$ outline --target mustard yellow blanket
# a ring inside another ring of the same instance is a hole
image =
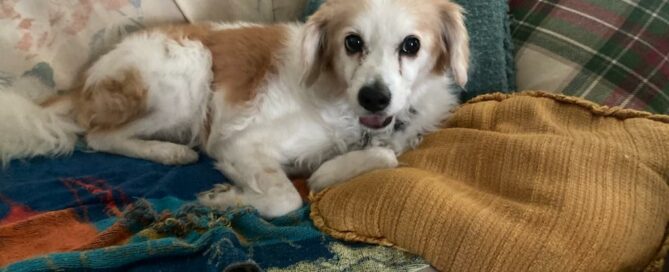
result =
[[[457,110],[444,129],[426,138],[421,147],[402,156],[400,161],[406,166],[396,169],[371,172],[313,197],[312,217],[317,226],[333,236],[348,240],[393,245],[422,256],[441,271],[617,271],[660,270],[667,251],[666,234],[669,221],[669,117],[622,109],[602,107],[574,98],[534,92],[515,95],[492,94],[480,97]]]

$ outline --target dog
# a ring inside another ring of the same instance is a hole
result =
[[[190,164],[198,160],[197,147],[216,160],[216,167],[235,184],[221,184],[197,196],[202,204],[221,209],[242,205],[254,206],[265,219],[279,217],[297,209],[304,203],[287,176],[296,174],[313,173],[308,180],[309,189],[316,192],[369,171],[398,166],[397,155],[417,145],[425,133],[435,130],[458,103],[456,85],[464,86],[468,82],[469,37],[465,28],[463,10],[460,6],[447,0],[329,0],[305,23],[262,25],[246,23],[206,23],[158,27],[130,35],[93,63],[84,74],[81,86],[65,95],[52,97],[38,105],[5,91],[0,98],[0,116],[1,120],[0,155],[4,163],[12,159],[44,155],[60,155],[72,152],[78,134],[83,134],[90,149],[172,165]]]

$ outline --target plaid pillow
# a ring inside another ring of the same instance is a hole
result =
[[[513,19],[511,30],[517,52],[516,59],[519,89],[536,89],[562,91],[569,95],[579,96],[605,105],[620,106],[660,113],[669,113],[669,0],[621,0],[617,1],[603,0],[510,0]]]

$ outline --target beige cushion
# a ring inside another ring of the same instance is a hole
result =
[[[226,22],[243,21],[268,23],[273,22],[288,22],[298,20],[302,15],[307,0],[175,0],[189,21],[193,22],[200,21],[222,21]]]
[[[43,89],[45,95],[51,95],[55,89],[65,89],[70,88],[78,73],[85,68],[88,62],[103,53],[120,40],[124,35],[147,26],[168,23],[185,23],[185,19],[174,2],[166,0],[120,1],[81,1],[77,0],[47,1],[11,1],[2,1],[0,12],[0,90],[5,88],[14,89],[18,92],[25,93]]]
[[[517,95],[492,94],[480,97],[458,109],[447,124],[447,128],[427,137],[420,147],[403,155],[400,160],[404,167],[373,172],[356,178],[313,197],[312,218],[319,228],[335,237],[349,240],[396,246],[422,256],[441,271],[637,271],[647,267],[658,269],[667,249],[666,232],[669,221],[669,116],[651,115],[647,113],[602,107],[574,98],[541,93],[526,93]]]

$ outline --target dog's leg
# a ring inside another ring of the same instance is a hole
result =
[[[149,140],[141,140],[123,133],[115,132],[113,133],[89,133],[86,137],[87,143],[90,148],[94,150],[104,152],[135,158],[147,160],[167,165],[181,165],[193,163],[198,160],[198,153],[189,147],[184,145],[168,142]]]
[[[394,150],[382,147],[372,147],[362,150],[349,152],[339,156],[322,164],[309,179],[308,183],[311,191],[318,192],[328,187],[347,180],[367,172],[378,169],[392,168],[397,167],[398,163]]]
[[[270,155],[272,153],[259,147],[251,145],[230,144],[228,148],[223,152],[224,156],[220,158],[217,167],[229,178],[233,180],[236,186],[225,184],[216,185],[212,190],[199,194],[198,199],[204,205],[220,209],[251,205],[256,208],[262,217],[271,218],[282,216],[299,208],[302,204],[302,200],[298,192],[286,175],[279,162]]]
[[[120,128],[114,130],[108,131],[89,132],[86,136],[86,140],[89,147],[94,150],[141,159],[148,160],[167,165],[182,165],[197,162],[199,154],[188,146],[169,142],[150,140],[144,140],[142,136],[150,135],[161,129],[154,117],[150,115],[137,120],[132,123]]]
[[[198,153],[187,146],[168,142],[144,140],[112,134],[113,135],[101,135],[96,133],[87,135],[86,139],[90,148],[99,151],[141,159],[148,160],[167,165],[181,165],[193,163],[198,160]]]

